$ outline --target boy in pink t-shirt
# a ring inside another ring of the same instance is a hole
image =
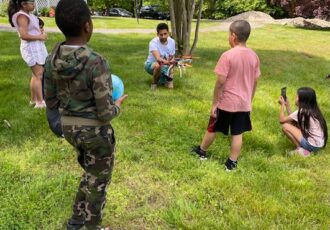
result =
[[[239,20],[232,23],[229,30],[229,42],[231,49],[222,54],[214,70],[217,77],[214,89],[212,109],[208,127],[200,146],[193,147],[192,151],[198,154],[201,160],[206,160],[206,151],[216,138],[216,132],[221,132],[227,136],[230,128],[231,142],[231,153],[225,164],[226,170],[231,170],[237,168],[237,160],[239,156],[242,144],[242,140],[243,132],[252,130],[250,116],[250,112],[252,108],[252,101],[256,88],[257,80],[260,75],[260,66],[259,59],[255,52],[246,46],[246,42],[250,34],[251,28],[249,23],[244,20]]]

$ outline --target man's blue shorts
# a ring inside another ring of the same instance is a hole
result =
[[[168,73],[169,67],[168,65],[163,65],[161,68],[161,75],[159,80],[159,84],[165,84],[167,82],[166,77]],[[152,75],[153,75],[153,64],[156,62],[145,62],[145,63],[144,67],[147,72]]]

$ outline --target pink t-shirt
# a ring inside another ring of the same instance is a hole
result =
[[[257,79],[260,75],[260,64],[259,59],[255,52],[252,49],[244,47],[237,47],[237,46],[222,54],[214,70],[217,75],[223,75],[226,79],[223,88],[222,95],[219,96],[217,107],[222,110],[230,112],[247,112],[251,111],[252,107],[251,103],[252,101],[253,89]]]
[[[310,122],[309,137],[307,137],[307,139],[308,143],[315,147],[323,147],[324,143],[324,134],[321,128],[319,121],[312,118],[310,118]],[[294,121],[298,122],[298,110],[295,111],[289,115]]]

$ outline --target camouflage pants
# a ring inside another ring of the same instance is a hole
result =
[[[110,183],[114,163],[115,141],[113,129],[109,124],[105,126],[98,127],[82,126],[63,126],[63,131],[65,138],[70,144],[74,146],[78,154],[78,162],[84,170],[80,183],[73,207],[73,214],[69,222],[75,226],[77,226],[71,229],[78,229],[84,225],[88,229],[100,229],[102,211],[105,205],[107,187]]]

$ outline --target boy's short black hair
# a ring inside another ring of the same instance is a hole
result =
[[[159,23],[157,26],[157,32],[158,34],[160,30],[162,30],[167,29],[165,30],[169,31],[169,28],[167,24],[165,23]]]
[[[248,39],[251,31],[251,27],[249,23],[245,20],[238,20],[231,23],[230,27],[230,31],[231,33],[235,33],[239,42],[246,42]]]
[[[40,18],[38,16],[39,26],[40,27],[44,27],[44,21]]]
[[[84,0],[60,0],[56,8],[55,15],[55,20],[57,25],[62,32],[66,37],[76,37],[80,35],[83,28],[86,22],[91,22],[91,16],[90,11],[87,5]]]

